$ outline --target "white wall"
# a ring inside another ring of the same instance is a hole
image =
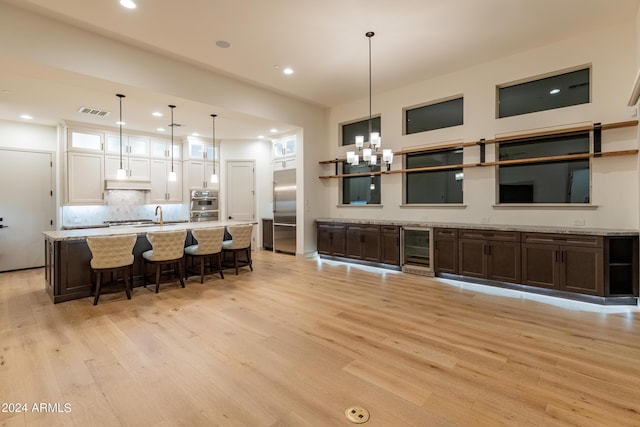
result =
[[[25,123],[0,120],[0,147],[51,152],[57,152],[57,132],[56,127]]]
[[[482,138],[488,139],[506,134],[595,122],[608,123],[632,120],[631,109],[626,106],[637,68],[636,17],[630,17],[627,23],[549,45],[377,95],[373,99],[373,114],[382,114],[383,146],[397,150],[418,146],[438,145],[449,142],[476,141]],[[433,222],[488,223],[498,224],[572,226],[583,221],[585,227],[638,229],[638,156],[595,158],[592,163],[592,207],[554,208],[550,207],[518,208],[495,207],[495,167],[465,168],[464,207],[402,208],[402,175],[382,175],[382,208],[366,207],[338,207],[340,180],[323,180],[330,217],[346,218],[426,220]],[[495,89],[497,85],[590,63],[592,67],[592,103],[501,119],[495,119]],[[402,108],[451,96],[464,93],[464,125],[411,135],[402,135]],[[339,123],[366,117],[368,98],[334,108],[330,112],[325,160],[343,156],[349,147],[339,147]],[[603,132],[603,150],[608,151],[638,148],[636,127]],[[465,163],[479,162],[479,148],[465,148]],[[494,145],[487,146],[487,162],[495,158]],[[402,169],[402,156],[396,156],[392,169]],[[332,165],[323,167],[322,175],[334,174]]]

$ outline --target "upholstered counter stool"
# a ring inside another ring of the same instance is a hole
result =
[[[186,235],[186,229],[181,231],[149,232],[146,236],[152,246],[151,250],[146,251],[142,254],[144,267],[143,271],[144,277],[144,284],[147,285],[147,264],[155,265],[155,293],[159,292],[160,279],[162,271],[162,267],[166,265],[173,265],[173,272],[177,271],[179,280],[183,289],[185,286],[183,278],[182,263],[184,256],[184,251]]]
[[[209,273],[219,272],[222,279],[224,279],[222,268],[222,246],[224,235],[224,227],[197,229],[192,230],[193,237],[197,240],[197,244],[189,246],[184,249],[187,261],[190,258],[195,259],[200,258],[200,283],[204,283],[205,265],[205,261],[209,259]],[[187,262],[185,277],[188,278],[190,270]],[[217,267],[215,270],[212,262],[214,257],[216,259]]]
[[[96,273],[96,284],[95,295],[93,305],[97,305],[103,284],[103,273],[112,273],[123,272],[123,279],[127,298],[131,300],[131,284],[129,280],[133,270],[132,268],[134,261],[133,249],[137,239],[136,234],[131,235],[111,236],[87,237],[87,243],[92,255],[90,263],[92,271]]]
[[[253,224],[248,224],[246,225],[227,226],[227,229],[232,238],[232,239],[223,242],[223,254],[232,254],[232,263],[227,263],[226,266],[235,268],[236,274],[237,276],[239,267],[248,265],[253,272],[251,256],[251,240],[253,228]],[[238,254],[244,254],[244,259],[239,258]]]

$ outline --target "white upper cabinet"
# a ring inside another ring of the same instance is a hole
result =
[[[194,137],[188,137],[188,150],[189,148],[188,157],[189,159],[198,160],[204,160],[208,159],[211,160],[218,157],[212,142],[208,142]]]
[[[97,152],[104,153],[104,133],[99,131],[73,130],[68,130],[68,137],[67,146],[69,150],[78,151]]]
[[[182,144],[174,142],[172,147],[171,141],[167,139],[157,138],[151,138],[150,143],[150,157],[158,159],[170,159],[172,151],[174,160],[181,160],[182,156]]]
[[[296,140],[295,136],[290,136],[292,137],[287,137],[276,140],[273,141],[273,156],[275,160],[283,158],[295,157],[296,153]]]
[[[148,137],[132,136],[128,136],[124,135],[122,141],[122,152],[123,156],[148,157],[150,148],[150,141]],[[109,154],[120,154],[120,139],[119,135],[107,134],[106,153]]]

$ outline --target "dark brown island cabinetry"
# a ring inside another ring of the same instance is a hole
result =
[[[523,233],[522,240],[522,267],[523,273],[522,284],[598,296],[604,295],[604,238],[600,236],[559,234],[531,233]]]
[[[436,274],[441,273],[458,274],[458,230],[453,228],[435,228],[433,232],[434,234],[434,270]]]
[[[400,263],[400,227],[374,224],[346,223],[326,222],[328,223],[317,222],[317,248],[320,255],[356,260],[373,265],[384,265],[397,267]]]
[[[476,230],[461,229],[457,232],[459,236],[458,243],[459,274],[465,276],[519,284],[521,277],[520,232],[510,231]]]

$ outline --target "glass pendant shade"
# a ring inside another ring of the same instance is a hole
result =
[[[377,155],[373,154],[372,154],[370,158],[369,163],[371,165],[376,165],[377,163]]]
[[[210,177],[210,182],[214,184],[218,183],[219,182],[217,173],[216,175],[214,172]]]
[[[355,138],[355,145],[358,150],[362,149],[364,144],[364,136],[360,135],[357,135]]]
[[[117,170],[116,178],[120,180],[125,179],[126,179],[127,175],[126,170],[122,168],[121,168]]]
[[[371,147],[375,150],[376,150],[380,147],[381,143],[381,138],[379,133],[377,132],[372,132],[370,135],[370,141]]]
[[[355,152],[353,151],[348,151],[346,154],[346,156],[347,162],[351,164],[353,162],[353,158],[355,154]]]
[[[172,182],[176,182],[177,180],[177,175],[175,171],[170,171],[168,175],[168,181]]]
[[[363,150],[363,159],[365,162],[369,162],[371,158],[372,153],[372,149],[371,148],[367,148]]]
[[[359,165],[359,155],[354,153],[353,157],[352,158],[351,165],[355,166]]]

